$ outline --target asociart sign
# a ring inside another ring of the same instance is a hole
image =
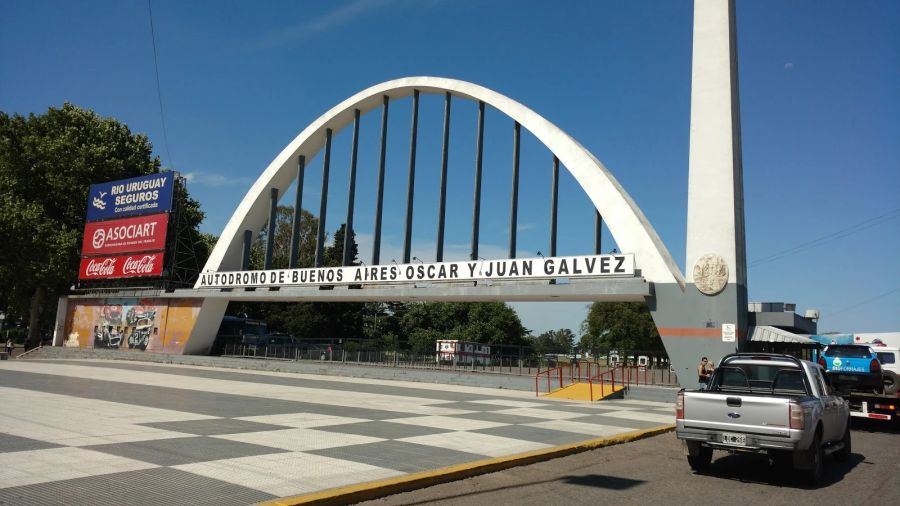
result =
[[[104,255],[165,249],[168,220],[168,213],[162,213],[153,215],[86,223],[83,241],[82,255]]]
[[[88,197],[87,221],[92,221],[155,213],[167,212],[171,210],[174,184],[174,172],[164,172],[146,176],[91,185]]]
[[[139,253],[135,254],[82,258],[80,267],[79,278],[81,280],[126,278],[135,277],[156,277],[162,275],[163,263],[163,252],[153,252],[151,253]]]
[[[487,260],[433,263],[394,264],[374,266],[357,266],[201,273],[198,288],[273,287],[280,286],[311,286],[318,285],[441,282],[490,280],[507,280],[549,278],[618,277],[634,276],[634,256],[630,254],[604,255],[539,258]]]

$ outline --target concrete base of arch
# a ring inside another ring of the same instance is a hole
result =
[[[694,387],[698,382],[696,367],[702,357],[707,357],[717,365],[725,355],[743,349],[747,326],[747,308],[746,287],[730,284],[720,293],[714,296],[708,296],[699,292],[693,284],[688,284],[685,290],[675,284],[657,284],[653,285],[653,294],[646,300],[672,365],[681,385],[688,388]],[[723,341],[723,324],[736,324],[736,336],[733,342]]]

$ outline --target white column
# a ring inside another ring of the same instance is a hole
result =
[[[685,275],[688,283],[694,283],[694,265],[700,257],[709,254],[719,255],[728,265],[728,284],[746,285],[746,265],[740,129],[734,0],[694,0],[694,15],[688,207]]]

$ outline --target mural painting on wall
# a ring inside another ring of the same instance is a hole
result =
[[[149,300],[144,299],[130,305],[117,300],[108,300],[101,307],[93,327],[93,344],[95,348],[129,349],[146,350],[150,344],[151,338],[159,336],[159,328],[158,317],[161,310]]]
[[[66,339],[65,346],[70,347],[112,349],[178,354],[183,352],[199,311],[202,302],[195,300],[156,298],[109,298],[105,299],[81,299],[70,303],[67,314]]]

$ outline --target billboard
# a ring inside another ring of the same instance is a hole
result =
[[[171,210],[174,184],[174,172],[164,172],[156,174],[91,185],[88,197],[87,222],[138,215],[167,212]]]
[[[165,249],[169,214],[165,213],[97,222],[90,222],[85,225],[83,240],[82,255],[107,255],[123,253]]]
[[[82,258],[79,273],[79,280],[109,279],[139,277],[157,277],[162,275],[164,252],[152,252],[150,253],[142,253]]]

